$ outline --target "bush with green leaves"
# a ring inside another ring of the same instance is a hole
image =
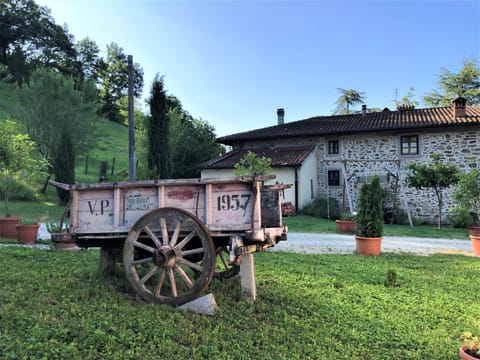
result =
[[[455,210],[458,213],[462,212],[466,218],[465,214],[468,213],[469,219],[468,226],[474,221],[470,213],[471,211],[476,215],[475,220],[477,223],[480,218],[480,169],[475,169],[468,172],[459,174],[459,178],[458,185],[453,194],[454,199],[456,203]]]
[[[383,233],[383,225],[384,221],[382,204],[383,194],[378,175],[372,178],[371,183],[366,183],[362,185],[358,199],[357,208],[358,206],[358,213],[356,218],[357,230],[357,235],[363,237],[381,237]]]
[[[303,208],[303,214],[313,216],[320,218],[335,220],[340,219],[341,215],[340,208],[337,200],[331,197],[327,198],[324,194],[318,194],[313,200],[312,202]]]
[[[452,227],[457,228],[465,228],[473,224],[473,220],[469,210],[461,206],[455,206],[450,209],[450,213],[447,216],[449,222]]]
[[[4,202],[5,216],[12,216],[9,207],[9,202],[16,183],[20,181],[30,179],[36,174],[41,173],[45,166],[45,161],[35,159],[32,154],[36,147],[35,143],[29,139],[27,134],[18,134],[16,122],[9,120],[0,123],[0,184]]]
[[[237,176],[248,176],[265,175],[271,172],[271,159],[263,156],[258,156],[254,152],[249,150],[246,155],[242,157],[238,163],[234,165],[234,174]]]
[[[9,196],[9,200],[26,201],[34,201],[38,200],[38,185],[36,182],[26,181],[22,178],[16,180],[11,187]],[[5,190],[7,178],[0,173],[0,198],[4,199],[6,194],[4,190]]]

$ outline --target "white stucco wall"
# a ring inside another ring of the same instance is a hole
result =
[[[316,153],[316,149],[310,153],[304,161],[301,167],[297,169],[298,183],[298,210],[302,209],[311,202],[318,191],[317,170]]]

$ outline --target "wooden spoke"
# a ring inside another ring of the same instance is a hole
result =
[[[154,266],[139,282],[140,285],[144,285],[155,273],[159,268],[156,266]]]
[[[180,250],[191,240],[195,237],[196,233],[196,231],[193,231],[185,237],[176,247],[175,245],[175,249]]]
[[[180,220],[179,222],[177,222],[175,230],[171,240],[170,244],[173,248],[175,246],[178,240],[179,235],[182,223]]]
[[[147,245],[137,241],[135,243],[134,241],[134,246],[137,247],[141,248],[151,253],[154,253],[155,251],[155,249]]]
[[[220,258],[221,262],[226,269],[229,265],[226,259],[225,258],[225,252],[223,251],[221,251],[217,253],[218,257]]]
[[[177,297],[178,295],[178,294],[175,277],[173,269],[170,268],[169,270],[168,268],[169,276],[170,283],[172,295],[173,297]]]
[[[140,260],[136,260],[132,263],[135,265],[145,264],[146,263],[151,262],[153,261],[151,257],[146,257],[148,258],[138,259]]]
[[[145,231],[154,242],[157,247],[158,248],[162,246],[163,245],[154,233],[149,226],[145,226],[144,229]]]
[[[162,233],[163,243],[162,245],[165,245],[169,243],[169,239],[167,226],[166,219],[162,217],[161,219],[160,217],[160,221]]]
[[[203,267],[202,266],[195,263],[189,261],[183,258],[180,258],[178,261],[178,262],[186,265],[193,269],[194,269],[201,272],[203,269]]]
[[[155,296],[159,297],[162,288],[166,273],[166,270],[164,269],[162,269],[162,271],[160,275],[159,280],[156,287],[155,288],[155,293],[154,291]]]
[[[240,267],[234,264],[230,264],[229,259],[230,261],[230,254],[229,247],[218,247],[216,251],[217,263],[215,273],[215,277],[222,279],[227,279],[239,273]]]
[[[189,250],[181,251],[180,256],[184,257],[190,255],[195,254],[202,253],[204,252],[204,248],[196,248],[198,249],[193,249]]]
[[[175,263],[174,269],[180,276],[184,281],[189,289],[193,288],[193,284],[191,280],[184,270],[179,266],[176,264]]]

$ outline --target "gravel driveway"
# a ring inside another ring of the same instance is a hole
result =
[[[324,253],[353,253],[355,250],[355,241],[353,235],[326,234],[298,233],[288,233],[288,240],[280,243],[270,250],[279,251],[319,254]],[[396,253],[401,252],[414,253],[420,255],[429,255],[435,253],[442,253],[471,254],[471,243],[469,239],[449,239],[427,238],[419,238],[384,236],[382,242],[382,252],[390,252]]]

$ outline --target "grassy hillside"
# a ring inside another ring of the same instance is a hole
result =
[[[91,136],[97,138],[96,146],[92,149],[88,155],[88,172],[85,171],[86,160],[86,156],[78,156],[76,163],[76,180],[79,182],[98,182],[99,171],[102,161],[107,161],[107,180],[125,180],[128,176],[128,127],[105,120],[100,120]],[[0,120],[9,119],[15,120],[14,114],[20,105],[17,101],[13,91],[5,86],[0,87]],[[111,173],[113,159],[115,159],[115,166],[113,176]]]
[[[128,127],[106,120],[100,122],[95,132],[92,136],[97,136],[97,141],[96,146],[88,153],[88,171],[86,167],[87,156],[78,156],[76,166],[76,180],[79,182],[87,182],[89,183],[98,182],[100,169],[101,165],[103,161],[107,162],[107,181],[118,181],[127,179],[128,175]],[[114,160],[114,170],[112,176],[112,166]]]

